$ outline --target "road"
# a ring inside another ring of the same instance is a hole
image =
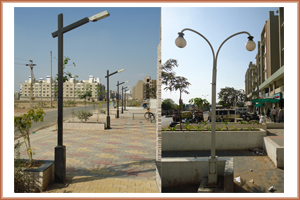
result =
[[[44,117],[44,121],[42,122],[33,122],[31,128],[30,127],[30,132],[35,132],[46,127],[52,126],[56,124],[57,124],[57,110],[50,110],[52,111],[47,111],[45,116]],[[65,120],[72,117],[72,110],[73,108],[75,113],[76,113],[80,110],[82,110],[85,108],[84,106],[81,106],[77,107],[68,107],[63,109],[63,119]],[[15,129],[14,133],[14,138],[17,139],[22,136],[21,135],[20,132]],[[86,105],[86,109],[88,111],[92,111],[93,109],[93,105]],[[102,109],[106,110],[107,105],[102,104]]]

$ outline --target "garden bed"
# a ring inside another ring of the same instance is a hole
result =
[[[179,131],[162,131],[162,151],[188,151],[207,150],[211,150],[211,131]],[[266,131],[262,129],[257,130],[253,131],[218,131],[215,132],[216,136],[216,150],[243,150],[253,148],[263,148],[263,139],[266,135]]]
[[[54,161],[44,160],[34,160],[34,162],[43,162],[43,164],[38,167],[34,168],[22,168],[21,173],[22,178],[20,179],[25,180],[17,183],[15,183],[15,189],[19,192],[35,192],[44,191],[49,184],[54,181]],[[24,161],[29,161],[25,159],[24,159]]]

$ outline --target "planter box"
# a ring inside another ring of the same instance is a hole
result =
[[[102,122],[96,123],[98,122],[89,122],[89,121],[84,123],[82,122],[78,122],[74,121],[74,122],[70,120],[63,123],[63,129],[65,130],[69,129],[70,130],[101,130],[105,130],[106,126],[106,123]]]
[[[38,168],[34,169],[29,168],[22,170],[25,182],[23,182],[16,186],[19,191],[31,191],[36,192],[36,190],[43,191],[44,191],[49,184],[54,181],[54,161],[44,160],[34,160],[37,161],[41,161],[45,163]],[[29,160],[23,159],[27,162]]]
[[[211,131],[162,131],[162,151],[188,151],[207,150],[211,150]],[[243,150],[251,148],[263,147],[263,139],[266,135],[266,131],[260,128],[259,131],[216,131],[216,150]]]
[[[266,123],[256,124],[249,124],[233,123],[229,123],[226,125],[222,123],[223,124],[216,124],[216,130],[217,132],[217,128],[221,128],[221,129],[225,126],[229,127],[227,128],[232,128],[234,126],[235,129],[244,128],[252,127],[253,128],[260,129],[258,128],[266,130],[267,128],[267,127]],[[211,125],[210,123],[206,125],[202,124],[193,124],[193,127],[194,126],[198,127],[201,126],[201,128],[206,127],[204,126],[211,127]],[[186,126],[188,125],[183,124],[182,125],[182,130],[186,130]],[[180,130],[180,126],[179,123],[176,127],[176,130]],[[192,125],[189,125],[191,128],[191,130],[195,130],[192,126]],[[269,129],[269,124],[268,127]]]
[[[104,119],[106,119],[107,115],[108,114],[101,114],[93,113],[93,116],[89,117],[89,120],[93,120],[93,121],[97,120],[97,114],[100,120],[101,118],[101,120]],[[109,115],[111,119],[115,119],[116,118],[116,114],[111,114],[110,112],[110,115]]]

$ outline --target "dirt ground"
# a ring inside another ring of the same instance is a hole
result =
[[[51,107],[51,102],[49,101],[34,101],[32,102],[32,106],[34,109],[36,105],[37,108],[42,108],[45,112],[53,110],[57,110],[57,101],[52,101],[52,106],[54,107]],[[14,104],[15,105],[14,112],[14,116],[19,116],[23,114],[27,113],[30,107],[30,102],[22,101],[15,101]],[[76,102],[76,107],[80,106],[84,106],[84,102]],[[41,102],[45,103],[43,107],[39,107],[39,102]],[[88,103],[87,101],[87,105],[92,103]]]

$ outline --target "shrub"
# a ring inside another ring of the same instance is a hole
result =
[[[45,108],[47,104],[44,102],[38,102],[38,107],[41,108]]]
[[[78,119],[82,122],[86,122],[89,118],[89,117],[93,115],[92,113],[84,110],[80,110],[82,111],[78,111],[77,114]]]
[[[43,115],[47,114],[41,109],[35,110],[31,109],[26,113],[28,114],[24,114],[18,117],[15,116],[14,119],[14,125],[20,132],[24,139],[24,142],[26,146],[26,150],[29,158],[29,166],[30,168],[33,164],[33,160],[32,156],[34,155],[33,149],[31,147],[30,139],[29,135],[31,126],[33,121],[37,122],[39,121],[43,122],[44,117]]]
[[[18,109],[19,105],[20,104],[15,103],[14,105],[14,109]]]

